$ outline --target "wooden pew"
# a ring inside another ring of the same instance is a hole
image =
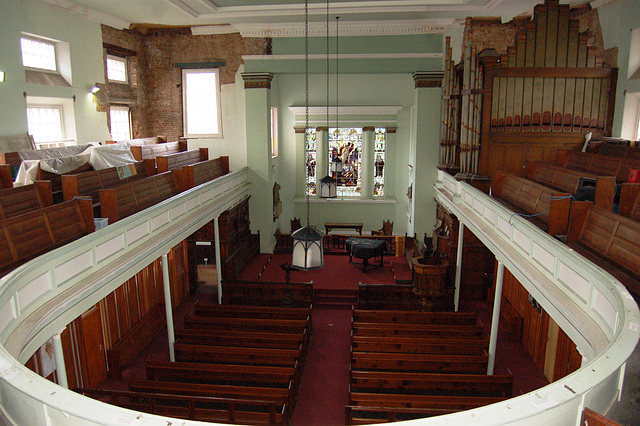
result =
[[[158,155],[155,157],[157,174],[172,170],[179,169],[188,165],[208,160],[208,148],[201,148],[197,149],[182,151],[164,155]]]
[[[230,346],[226,347],[218,346],[197,345],[176,343],[174,349],[176,361],[185,362],[192,362],[209,363],[213,362],[221,364],[275,366],[285,367],[290,366],[295,366],[300,356],[300,351],[287,349],[258,348],[236,347]]]
[[[255,386],[260,386],[289,389],[296,378],[296,368],[292,367],[254,366],[244,365],[212,364],[148,360],[146,364],[147,379],[157,381],[176,381],[190,383],[198,383]]]
[[[420,312],[393,310],[371,310],[353,309],[353,321],[375,323],[423,324],[475,325],[477,320],[475,313],[449,312]]]
[[[385,309],[419,311],[422,305],[420,297],[415,293],[413,284],[361,284],[358,285],[359,292],[357,309],[369,309],[380,310]]]
[[[241,331],[268,332],[298,334],[302,335],[304,331],[309,329],[309,318],[300,320],[296,319],[271,319],[212,317],[192,315],[187,315],[184,319],[184,324],[185,328],[191,328],[224,331]]]
[[[210,181],[218,177],[225,175],[229,173],[229,156],[222,156],[217,158],[183,166],[180,176],[180,186],[181,192],[196,186]]]
[[[371,407],[347,405],[345,408],[346,425],[366,425],[380,423],[389,423],[399,421],[413,420],[454,413],[461,410],[441,409],[418,408],[396,407]]]
[[[488,348],[489,344],[488,339],[470,338],[438,338],[390,337],[353,336],[352,345],[353,350],[359,352],[375,352],[398,353],[446,354],[469,355],[483,355]]]
[[[508,398],[512,396],[513,382],[513,375],[460,374],[416,373],[351,370],[350,375],[350,391],[364,393],[395,393],[400,389],[402,393],[411,395],[418,394],[468,396],[501,397]]]
[[[132,363],[138,355],[142,352],[155,337],[166,326],[166,321],[164,305],[156,304],[149,312],[120,338],[106,353],[108,366],[108,375],[112,378],[122,378],[122,369]]]
[[[640,222],[640,184],[636,183],[623,183],[621,187],[619,205],[619,214],[632,220]]]
[[[542,185],[575,195],[579,188],[582,178],[586,178],[595,182],[595,193],[594,204],[608,210],[612,210],[616,191],[616,176],[601,176],[585,172],[538,161],[529,161],[526,165],[526,178]]]
[[[13,187],[13,176],[12,167],[8,164],[0,164],[0,189],[5,189]]]
[[[353,336],[362,336],[385,337],[393,336],[400,337],[432,337],[461,338],[481,338],[483,334],[483,329],[482,325],[461,326],[443,325],[429,325],[411,324],[407,325],[371,323],[352,322],[352,332]]]
[[[556,190],[536,183],[530,180],[505,172],[495,172],[492,179],[491,188],[494,197],[503,201],[518,214],[535,216],[526,218],[541,228],[546,230],[551,235],[566,235],[568,224],[571,201],[569,193],[563,193]]]
[[[269,306],[281,306],[287,290],[287,283],[283,282],[266,282],[244,281],[223,281],[222,286],[222,304]],[[310,306],[313,302],[314,296],[313,287],[312,283],[290,282],[289,290],[295,306],[300,307]]]
[[[145,159],[153,159],[160,155],[168,155],[188,150],[187,149],[187,141],[176,141],[172,142],[155,143],[136,145],[130,145],[129,147],[134,157],[137,161],[141,161]]]
[[[487,374],[488,358],[486,354],[482,355],[420,354],[412,354],[408,356],[404,353],[387,353],[357,352],[353,351],[351,357],[351,370],[401,371],[406,372],[439,373],[476,374]]]
[[[172,172],[168,172],[133,181],[110,189],[100,189],[99,192],[101,211],[101,216],[109,219],[109,224],[112,224],[123,218],[127,217],[178,194],[179,192]]]
[[[306,345],[307,335],[307,329],[301,334],[276,333],[244,331],[224,331],[201,329],[178,329],[174,332],[177,342],[181,343],[217,346],[258,347],[266,348],[299,349]]]
[[[20,265],[40,255],[71,242],[94,231],[95,227],[90,199],[78,199],[47,207],[0,221],[0,275],[3,275]]]
[[[9,218],[53,205],[51,185],[50,181],[37,181],[33,184],[9,188],[0,190],[0,220]]]
[[[501,397],[483,397],[467,396],[417,395],[372,393],[350,392],[350,405],[357,406],[397,407],[418,408],[445,409],[460,411],[467,410],[502,401],[506,399]]]
[[[585,257],[604,269],[624,284],[630,292],[640,297],[640,238],[640,222],[635,221],[595,206],[588,202],[574,202],[572,206],[571,221],[568,237],[568,244]]]
[[[193,307],[194,314],[199,316],[220,317],[232,317],[252,318],[275,319],[300,319],[304,320],[308,318],[311,312],[311,308],[297,308],[269,307],[242,305],[230,305],[204,304],[196,303]]]
[[[636,158],[618,157],[588,152],[582,152],[570,150],[559,150],[557,164],[560,166],[591,173],[596,175],[607,176],[615,176],[618,183],[623,183],[627,181],[629,176],[629,171],[632,169],[640,170],[640,159]]]
[[[128,177],[121,178],[120,175],[119,167],[115,167],[99,170],[88,171],[83,173],[62,175],[62,185],[65,202],[77,196],[88,196],[92,198],[95,207],[99,207],[99,190],[114,187],[147,177],[153,175],[153,169],[149,169],[149,162],[142,161],[130,166],[134,168],[135,173]]]
[[[226,398],[203,397],[167,394],[81,388],[75,388],[74,391],[110,404],[134,410],[157,415],[206,422],[238,424],[277,425],[284,426],[289,425],[287,407],[278,407],[275,402]]]

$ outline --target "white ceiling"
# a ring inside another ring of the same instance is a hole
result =
[[[201,29],[203,33],[230,32],[248,30],[253,33],[260,31],[281,31],[294,28],[298,30],[304,25],[305,9],[305,0],[78,0],[41,0],[47,3],[66,10],[118,28],[127,28],[132,24],[149,24],[191,26],[208,26]],[[341,25],[364,28],[387,27],[406,27],[407,32],[428,32],[439,31],[450,26],[463,24],[466,17],[501,17],[504,22],[520,15],[531,15],[534,6],[544,0],[329,0],[329,15],[333,21],[339,15]],[[327,21],[327,0],[308,0],[308,13],[310,26]],[[578,4],[589,3],[589,0],[560,0],[561,3]],[[597,0],[601,3],[607,0]]]

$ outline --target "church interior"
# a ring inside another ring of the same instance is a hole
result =
[[[312,425],[405,424],[631,425],[640,423],[640,48],[640,4],[635,0],[560,1],[222,0],[5,0],[0,26],[0,417],[8,425],[179,425],[224,424]]]

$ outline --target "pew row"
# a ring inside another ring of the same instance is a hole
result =
[[[412,354],[409,356],[403,353],[385,353],[357,352],[353,351],[351,355],[351,366],[352,370],[386,371],[425,373],[446,373],[469,374],[486,374],[488,363],[488,357],[486,353],[482,355],[420,354]]]
[[[385,337],[393,336],[414,337],[435,337],[439,336],[445,338],[481,338],[483,334],[483,327],[481,324],[477,325],[466,325],[460,326],[444,325],[398,324],[370,323],[352,322],[352,332],[353,336],[362,336]]]
[[[354,321],[360,322],[379,323],[421,324],[434,324],[467,325],[473,325],[477,323],[476,314],[471,312],[467,313],[457,312],[419,312],[395,310],[372,310],[354,309],[352,317]]]
[[[184,327],[194,329],[204,329],[222,331],[241,331],[264,332],[298,334],[302,335],[305,331],[309,330],[310,323],[309,318],[301,319],[276,319],[242,318],[215,317],[192,315],[187,315],[184,319]]]
[[[352,343],[353,351],[362,352],[399,353],[411,354],[415,353],[426,354],[445,354],[468,355],[482,355],[488,350],[489,342],[487,339],[475,338],[437,338],[427,337],[423,338],[405,337],[386,337],[364,336],[353,336]]]
[[[493,196],[505,204],[516,213],[524,216],[539,227],[545,230],[551,235],[566,235],[568,226],[571,201],[569,193],[559,191],[518,176],[505,172],[496,172],[493,177],[491,185]]]
[[[584,180],[588,180],[595,185],[594,196],[594,204],[608,210],[613,210],[614,199],[616,192],[616,176],[601,176],[586,172],[537,161],[529,161],[526,165],[526,178],[542,185],[564,192],[570,193],[575,196]]]
[[[198,148],[200,149],[186,150],[164,155],[158,155],[155,157],[156,171],[158,173],[162,173],[167,171],[180,169],[185,166],[200,162],[208,161],[208,148]]]
[[[618,183],[622,183],[627,182],[629,175],[631,169],[640,170],[640,158],[617,157],[589,152],[584,152],[569,150],[558,150],[558,158],[557,163],[559,166],[582,171],[602,176],[615,176]]]
[[[179,188],[182,191],[189,189],[229,173],[229,156],[222,156],[215,159],[208,160],[186,165],[182,167],[182,172],[180,173]]]
[[[137,161],[141,161],[145,159],[153,159],[160,155],[167,155],[185,151],[187,151],[187,142],[185,141],[166,142],[166,139],[165,142],[155,143],[149,143],[129,145],[129,147],[134,157]]]
[[[93,232],[95,228],[92,208],[90,199],[77,198],[71,201],[47,207],[0,221],[0,275],[4,275],[18,266],[45,253],[62,246]]]
[[[288,284],[285,282],[266,282],[244,281],[222,281],[222,304],[241,305],[272,306],[280,306],[288,293],[293,301],[293,306],[302,307],[310,306],[313,302],[314,297],[313,284],[302,282],[292,282]]]
[[[6,219],[50,206],[53,204],[51,185],[50,181],[37,181],[33,184],[15,187],[11,187],[6,189],[0,189],[0,220]]]
[[[635,221],[640,222],[640,184],[636,183],[623,183],[621,187],[619,206],[619,214]]]
[[[108,375],[112,378],[122,378],[122,372],[123,368],[131,364],[135,359],[151,342],[166,325],[165,309],[164,305],[156,304],[149,312],[132,327],[106,352],[108,367]]]
[[[288,418],[287,407],[278,407],[275,402],[229,398],[204,397],[167,394],[81,388],[74,388],[75,392],[121,407],[157,415],[206,422],[237,424],[275,425],[284,426],[288,425]]]
[[[196,329],[176,329],[174,333],[178,343],[194,344],[214,346],[260,347],[265,348],[296,349],[305,348],[307,343],[307,329],[301,334],[278,333],[245,331],[222,331],[194,328]]]
[[[123,218],[127,217],[178,194],[179,193],[173,172],[166,172],[161,174],[156,175],[137,180],[112,188],[99,190],[99,195],[101,212],[101,216],[108,218],[110,225]]]
[[[359,283],[358,288],[358,309],[391,310],[408,310],[414,312],[418,311],[422,308],[421,298],[415,293],[413,284],[367,284]]]
[[[347,405],[345,408],[345,425],[366,425],[380,423],[388,423],[400,421],[413,420],[454,413],[460,410],[444,409],[416,408],[398,407],[372,407]]]
[[[351,392],[350,397],[350,405],[357,406],[399,407],[416,408],[445,409],[459,411],[467,410],[502,401],[506,399],[502,397],[490,397],[435,395],[417,395],[395,394],[371,393]]]
[[[640,233],[640,222],[638,222],[595,206],[588,202],[572,202],[571,222],[568,237],[568,245],[591,261],[604,269],[624,284],[629,291],[640,298],[640,241],[638,237]]]
[[[373,393],[392,393],[438,395],[469,396],[502,397],[508,398],[512,396],[513,384],[513,375],[459,374],[448,374],[403,372],[365,371],[354,370],[350,371],[350,392]]]
[[[194,314],[199,316],[218,317],[239,317],[246,318],[279,319],[292,319],[305,320],[309,318],[311,313],[311,308],[295,308],[273,307],[254,306],[244,305],[230,305],[206,304],[196,303],[193,307]]]

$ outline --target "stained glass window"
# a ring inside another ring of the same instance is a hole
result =
[[[386,150],[386,128],[375,128],[375,137],[374,172],[374,188],[373,192],[374,196],[384,196],[385,182],[385,172]]]
[[[316,185],[315,181],[316,171],[316,128],[309,128],[306,132],[306,149],[307,157],[306,161],[307,179],[307,193],[310,195],[316,195]]]

